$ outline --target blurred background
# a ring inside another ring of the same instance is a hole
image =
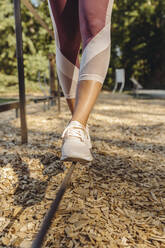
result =
[[[165,19],[165,0],[115,0],[112,19],[112,48],[111,59],[103,91],[100,95],[89,119],[90,130],[93,146],[94,163],[90,166],[76,165],[72,181],[59,210],[58,218],[54,220],[43,247],[108,247],[165,248],[165,149]],[[26,112],[24,102],[24,87],[20,88],[21,96],[19,100],[16,51],[16,42],[13,0],[0,0],[0,183],[0,247],[26,248],[31,247],[31,243],[38,230],[40,223],[56,193],[67,170],[63,170],[69,167],[69,163],[62,165],[60,161],[61,151],[61,134],[71,118],[66,102],[59,89],[54,89],[55,81],[57,86],[57,75],[55,71],[55,45],[52,25],[49,13],[47,0],[21,0],[21,5],[26,93]],[[123,94],[112,94],[122,81]],[[135,98],[129,95],[134,93]],[[24,82],[20,80],[22,87]]]
[[[112,45],[111,60],[106,80],[104,85],[104,89],[109,90],[113,89],[115,81],[115,68],[125,68],[125,73],[126,81],[124,89],[126,92],[134,86],[129,78],[134,77],[142,85],[144,89],[165,89],[165,0],[116,0],[114,4],[112,20]],[[24,60],[26,83],[26,89],[27,93],[39,90],[38,80],[39,76],[47,82],[49,81],[49,65],[48,54],[55,52],[54,40],[48,33],[35,19],[32,13],[21,3],[24,51]],[[11,93],[18,89],[16,50],[15,27],[14,23],[13,4],[13,0],[0,0],[0,75],[0,93],[2,94],[6,92]],[[52,31],[52,25],[49,13],[47,1],[41,0],[29,0],[37,12],[49,27]]]

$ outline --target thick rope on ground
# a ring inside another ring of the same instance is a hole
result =
[[[56,197],[51,206],[48,212],[43,221],[41,228],[38,233],[35,240],[34,241],[32,245],[32,248],[38,248],[42,247],[42,244],[46,234],[48,230],[51,225],[52,220],[57,210],[60,203],[65,192],[69,182],[71,178],[71,176],[74,170],[76,163],[77,162],[73,162],[61,185],[59,190],[57,193]]]

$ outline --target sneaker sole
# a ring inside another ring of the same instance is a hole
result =
[[[93,158],[92,160],[87,160],[79,158],[68,157],[64,157],[60,159],[62,160],[61,161],[75,162],[86,163],[92,162]]]

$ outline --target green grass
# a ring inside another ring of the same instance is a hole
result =
[[[16,75],[8,75],[0,73],[0,93],[1,97],[3,94],[4,96],[11,95],[18,95],[19,93],[18,83],[18,79]],[[26,94],[38,94],[42,96],[43,95],[42,91],[38,82],[36,82],[28,80],[25,77],[25,82]],[[49,87],[45,86],[43,87],[47,95],[48,91],[48,88]]]
[[[14,101],[18,100],[17,99],[11,98],[0,98],[0,104],[9,102]]]

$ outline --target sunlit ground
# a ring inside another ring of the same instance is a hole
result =
[[[144,100],[134,99],[125,95],[113,95],[103,91],[89,119],[90,131],[93,144],[93,152],[94,160],[92,164],[86,166],[78,164],[73,174],[71,184],[64,197],[56,216],[45,240],[43,247],[50,247],[54,248],[63,247],[90,247],[108,248],[125,247],[136,248],[165,247],[165,100]],[[29,248],[37,232],[41,222],[51,203],[66,172],[65,167],[69,167],[69,163],[64,165],[60,161],[61,134],[70,117],[63,98],[62,101],[61,112],[59,116],[56,105],[46,112],[42,110],[43,104],[32,104],[27,106],[27,117],[29,133],[29,145],[20,146],[20,127],[19,119],[15,119],[15,114],[14,110],[7,112],[1,113],[0,124],[0,225],[0,247],[18,247]]]

